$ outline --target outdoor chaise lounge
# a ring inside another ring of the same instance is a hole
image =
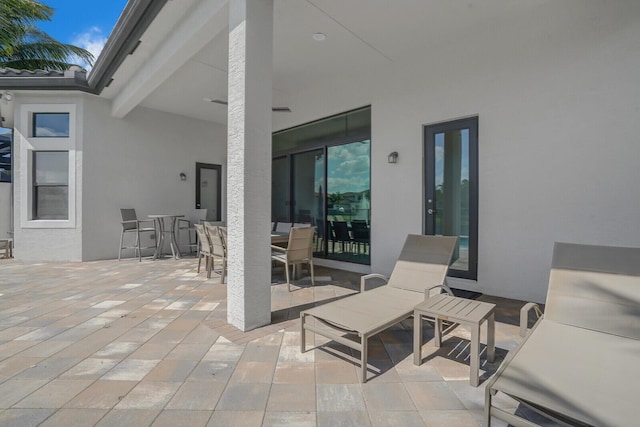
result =
[[[486,387],[485,417],[489,427],[492,415],[515,426],[533,426],[537,424],[494,406],[492,400],[497,392],[503,392],[526,406],[563,425],[618,426],[637,426],[640,415],[638,400],[640,393],[640,248],[609,247],[556,243],[555,247],[544,316],[540,318],[521,345],[511,352]]]
[[[411,316],[416,305],[424,300],[425,294],[429,289],[440,286],[446,287],[445,278],[458,237],[408,235],[400,256],[386,285],[366,291],[366,280],[373,278],[388,279],[380,274],[371,274],[362,277],[360,293],[301,312],[301,351],[306,352],[305,337],[305,330],[312,331],[361,352],[362,383],[367,381],[367,346],[368,338]],[[317,322],[308,322],[307,317],[313,317]],[[348,335],[357,336],[358,340],[352,339]]]

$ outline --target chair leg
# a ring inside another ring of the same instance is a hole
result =
[[[211,256],[205,256],[205,262],[207,266],[207,277],[208,279],[211,278],[211,273],[213,269],[213,257]]]
[[[312,259],[310,259],[308,266],[309,264],[309,266],[311,277],[312,286],[315,286],[314,275],[314,268]]]
[[[226,259],[227,258],[223,257],[222,262],[221,280],[221,284],[223,284],[225,283],[226,269]]]
[[[121,252],[123,247],[124,233],[124,228],[121,234],[120,245],[118,257],[118,261],[122,260],[121,259]]]
[[[199,275],[200,271],[202,258],[199,253],[198,256],[198,263],[197,272]]]
[[[140,243],[141,239],[140,238],[140,234],[139,229],[137,229],[136,234],[137,235],[136,242],[136,249],[138,254],[139,260],[140,263],[141,261],[141,248]]]
[[[288,288],[288,291],[291,292],[291,288],[289,272],[289,267],[288,263],[285,263],[285,271]]]

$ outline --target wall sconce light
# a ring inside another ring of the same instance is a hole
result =
[[[185,181],[187,180],[187,177],[185,173],[183,172],[182,172],[179,174],[180,180]]]
[[[398,157],[398,152],[394,151],[395,152],[391,152],[388,156],[388,163],[394,164],[397,163]]]

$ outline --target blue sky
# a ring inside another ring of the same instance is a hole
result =
[[[41,0],[42,3],[55,9],[52,21],[39,23],[38,27],[59,41],[82,47],[90,51],[97,58],[127,2],[126,0],[93,0],[89,1],[71,0]]]

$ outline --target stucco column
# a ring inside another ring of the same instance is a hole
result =
[[[228,225],[228,282],[227,286],[228,322],[241,330],[245,331],[270,323],[271,319],[270,285],[271,279],[270,244],[271,181],[272,83],[273,21],[273,0],[232,0],[229,5],[228,138],[227,217]]]

